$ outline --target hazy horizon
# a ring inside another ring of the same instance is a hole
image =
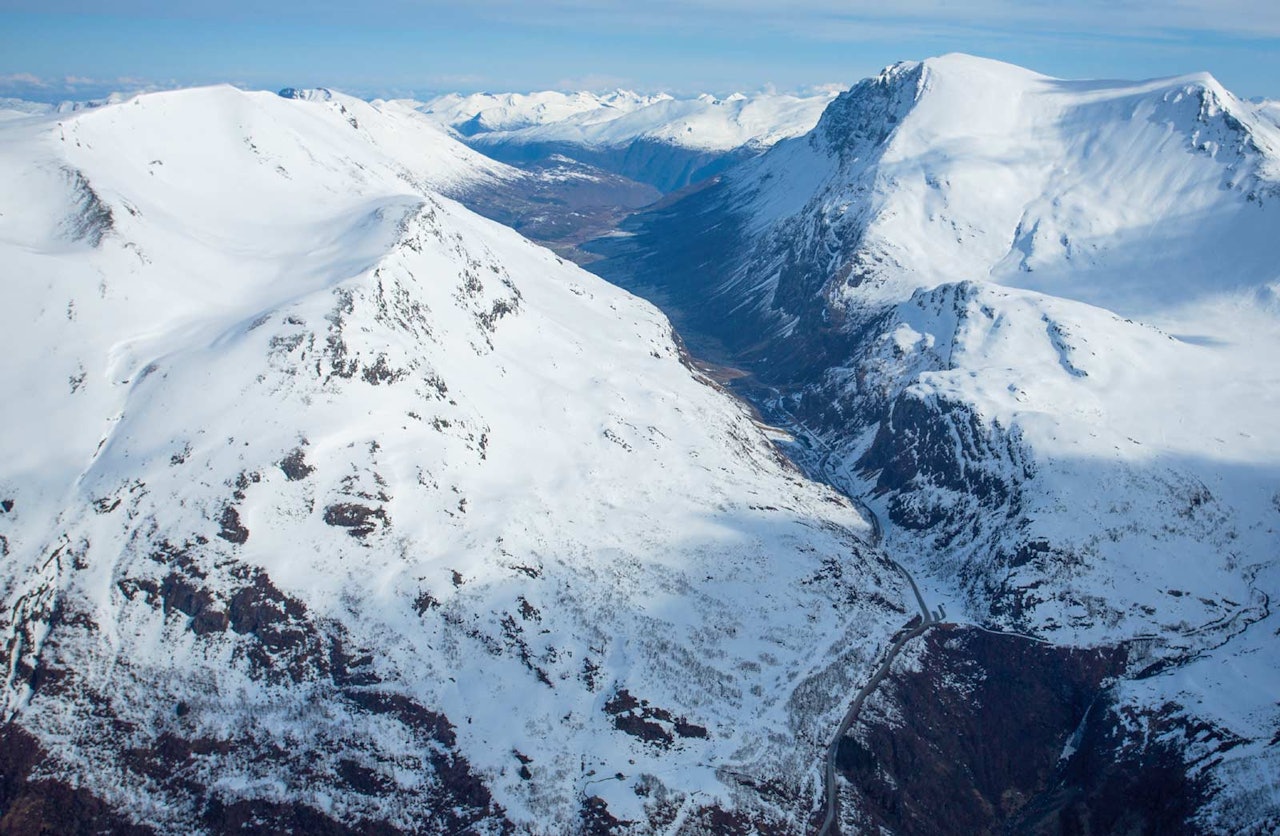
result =
[[[334,1],[274,3],[269,9],[241,0],[217,4],[117,0],[104,9],[80,0],[4,0],[0,5],[0,96],[52,101],[101,97],[109,93],[227,83],[254,89],[326,86],[363,97],[420,97],[447,92],[628,89],[676,94],[806,90],[834,85],[846,87],[896,62],[959,51],[1005,61],[1057,77],[1143,79],[1206,71],[1244,98],[1280,98],[1280,5],[1255,0],[1138,2],[1086,0],[1069,8],[1008,0],[973,0],[961,8],[931,0],[907,0],[890,14],[865,1],[803,0],[785,5],[717,0],[625,4],[608,0],[568,0],[521,4],[506,0],[480,0],[461,6],[431,1],[372,0],[355,9]]]

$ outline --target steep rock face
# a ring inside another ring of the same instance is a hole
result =
[[[0,441],[0,526],[4,719],[6,820],[20,831],[43,809],[71,803],[85,826],[195,832],[250,828],[280,832],[561,832],[579,827],[664,830],[678,820],[720,829],[793,831],[812,812],[823,748],[849,694],[905,612],[901,575],[870,543],[871,525],[851,503],[793,470],[744,408],[690,368],[658,311],[435,193],[492,176],[491,165],[410,115],[329,95],[286,98],[219,88],[146,96],[70,116],[37,116],[5,122],[0,144],[0,245],[8,302],[0,314],[7,355],[28,360],[3,367],[6,435]]]
[[[1141,639],[1146,679],[1117,690],[1117,712],[1153,713],[1173,699],[1189,717],[1247,741],[1208,765],[1185,761],[1223,785],[1196,815],[1213,817],[1251,793],[1251,771],[1274,775],[1276,756],[1265,746],[1277,727],[1268,650],[1255,657],[1254,642],[1275,630],[1269,602],[1277,588],[1275,483],[1280,469],[1280,378],[1262,358],[1280,350],[1274,300],[1280,140],[1271,121],[1203,75],[1134,84],[1063,81],[964,55],[890,67],[836,99],[810,135],[783,142],[700,191],[631,219],[628,236],[591,245],[606,257],[592,269],[664,306],[694,348],[753,373],[740,384],[766,414],[805,435],[817,468],[881,514],[887,550],[910,567],[952,617],[1034,633],[1063,646],[1117,647]],[[1212,698],[1244,663],[1254,678],[1225,706]],[[1202,658],[1217,659],[1217,672],[1194,684],[1176,672]],[[1275,811],[1274,793],[1250,808]]]
[[[709,305],[690,325],[714,335],[745,360],[759,359],[769,338],[767,373],[785,358],[815,356],[813,367],[830,366],[831,358],[812,344],[832,330],[848,334],[888,304],[946,282],[990,280],[1101,305],[1126,315],[1144,312],[1153,296],[1167,305],[1271,280],[1268,214],[1262,204],[1274,198],[1280,140],[1272,124],[1205,75],[1132,85],[1058,81],[1005,65],[964,56],[895,65],[837,97],[810,134],[784,142],[732,173],[718,191],[633,220],[634,240],[599,244],[619,261],[599,267],[603,275],[622,282],[709,297]],[[671,238],[683,241],[714,231],[721,237],[722,258],[700,263],[694,277],[644,260]],[[1234,255],[1227,267],[1201,242],[1213,240]]]
[[[842,743],[837,762],[848,784],[846,828],[853,830],[887,827],[898,833],[932,833],[940,828],[939,811],[946,810],[946,828],[971,833],[1037,833],[1194,832],[1201,829],[1191,820],[1215,789],[1204,771],[1189,775],[1183,761],[1183,749],[1194,739],[1217,754],[1239,745],[1231,733],[1178,716],[1175,706],[1144,714],[1118,707],[1110,686],[1126,667],[1124,650],[1075,650],[1059,648],[1018,636],[993,634],[970,628],[938,628],[925,636],[909,660],[904,658],[867,705],[863,720]],[[902,734],[906,718],[911,718],[912,734]]]
[[[694,339],[713,340],[739,362],[753,362],[767,355],[768,362],[756,364],[758,373],[770,380],[786,380],[837,363],[852,351],[859,320],[849,321],[846,312],[824,304],[832,273],[840,272],[845,280],[860,281],[868,266],[855,258],[839,267],[842,254],[855,249],[873,212],[874,163],[883,153],[883,145],[917,96],[922,71],[917,67],[894,67],[838,96],[827,108],[815,129],[805,136],[780,142],[765,156],[671,206],[661,207],[628,221],[623,227],[632,237],[595,242],[592,247],[609,259],[594,268],[612,281],[661,299]],[[820,201],[821,192],[837,182],[847,183],[849,195],[830,208]],[[696,276],[685,275],[696,264]]]

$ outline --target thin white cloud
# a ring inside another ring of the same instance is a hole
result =
[[[55,102],[65,100],[93,100],[102,99],[114,93],[128,94],[173,88],[179,86],[176,82],[161,83],[134,77],[99,78],[70,74],[57,79],[44,78],[30,72],[18,72],[5,75],[0,73],[0,96],[44,102]]]
[[[4,75],[0,75],[0,88],[22,86],[35,87],[37,88],[48,87],[49,83],[34,74],[20,72]]]

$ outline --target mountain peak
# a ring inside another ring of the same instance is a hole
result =
[[[931,72],[957,75],[982,76],[994,79],[1035,79],[1048,77],[1021,66],[998,60],[961,52],[953,52],[928,58],[920,62]]]

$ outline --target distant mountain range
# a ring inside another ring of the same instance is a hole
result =
[[[642,95],[622,90],[607,94],[561,93],[447,95],[414,106],[490,156],[512,163],[526,163],[558,153],[669,192],[705,178],[784,139],[802,135],[812,128],[834,94],[803,97],[779,94],[733,95],[722,99],[706,94],[684,100],[667,95]]]

